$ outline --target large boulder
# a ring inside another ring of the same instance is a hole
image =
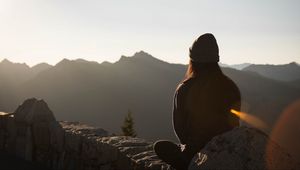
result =
[[[25,100],[16,110],[14,113],[15,118],[17,122],[20,122],[28,124],[43,122],[51,122],[56,121],[54,115],[50,109],[49,108],[47,104],[44,100],[38,100],[35,98],[32,98]]]
[[[273,141],[265,134],[257,129],[245,127],[240,127],[233,130],[223,134],[215,137],[194,157],[189,166],[189,170],[208,170],[206,169],[215,170],[225,169],[232,170],[236,170],[240,169],[247,170],[292,170],[300,169],[300,166],[286,151]]]
[[[40,162],[46,162],[52,158],[56,154],[60,151],[62,151],[63,143],[64,143],[63,138],[64,134],[63,130],[61,126],[55,119],[53,112],[49,108],[47,104],[44,100],[40,100],[33,98],[24,101],[16,110],[13,114],[15,119],[16,132],[15,145],[15,149],[16,155],[20,156],[26,160],[34,160]]]
[[[33,98],[25,101],[20,105],[14,113],[6,113],[0,112],[0,153],[6,153],[3,155],[12,155],[28,162],[33,162],[55,170],[81,170],[85,169],[94,170],[98,169],[117,170],[121,169],[126,170],[171,170],[170,166],[162,162],[153,151],[152,143],[142,139],[125,136],[114,136],[102,128],[89,126],[78,122],[57,122],[52,112],[44,101]]]

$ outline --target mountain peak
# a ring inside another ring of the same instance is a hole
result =
[[[122,55],[118,62],[136,61],[144,63],[148,63],[161,62],[165,62],[161,60],[154,57],[148,53],[143,51],[138,51],[140,52],[136,52],[133,56],[128,56],[130,57]]]
[[[47,63],[43,62],[44,63],[35,64],[37,65],[32,66],[32,68],[37,67],[49,67],[53,66]]]
[[[11,61],[7,59],[3,59],[1,63],[0,61],[0,63],[2,66],[13,67],[11,66],[18,67],[29,68],[29,66],[27,64],[23,63],[17,63],[11,62]]]
[[[136,52],[133,56],[133,57],[138,58],[155,58],[153,56],[148,53],[145,52],[141,50],[142,51]]]
[[[64,59],[59,62],[54,66],[58,66],[60,65],[64,66],[67,65],[71,65],[86,64],[90,64],[99,65],[99,63],[95,61],[90,61],[83,59],[80,58],[75,60],[72,60],[64,58]]]
[[[75,60],[77,62],[84,63],[91,62],[84,59],[79,58]]]
[[[5,58],[5,60],[4,58],[1,62],[1,64],[14,64],[12,62]]]
[[[156,58],[150,54],[146,52],[142,51],[138,51],[140,52],[136,52],[132,57],[134,59],[136,59],[147,62],[165,62],[161,60],[157,58]]]
[[[296,62],[292,62],[287,65],[294,66],[299,67],[299,66]]]
[[[71,62],[71,60],[65,58],[63,59],[54,66],[63,65]]]
[[[91,61],[79,58],[80,59],[73,60],[78,63],[91,64],[97,64],[98,66],[99,63],[95,61]]]
[[[37,72],[35,73],[39,73],[52,67],[52,65],[50,65],[47,63],[40,63],[36,65],[35,64],[32,68],[31,66],[31,70]]]
[[[60,61],[63,62],[69,62],[72,61],[66,58],[62,58],[64,59]]]
[[[107,61],[105,61],[100,64],[100,65],[104,66],[108,66],[112,65],[112,63]]]

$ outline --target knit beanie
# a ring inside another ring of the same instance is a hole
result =
[[[200,63],[206,63],[219,62],[219,50],[217,42],[213,34],[209,33],[207,33],[202,35],[197,39],[195,40],[192,46],[189,50],[190,50],[190,58],[193,62]]]

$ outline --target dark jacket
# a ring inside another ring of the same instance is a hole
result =
[[[230,112],[230,109],[240,110],[241,100],[240,93],[238,88],[233,81],[223,74],[221,70],[217,68],[217,70],[206,73],[199,76],[190,78],[179,85],[176,91],[174,99],[173,120],[174,129],[181,143],[195,148],[200,149],[213,137],[226,131],[230,130],[239,125],[239,118]]]

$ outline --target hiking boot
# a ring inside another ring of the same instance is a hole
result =
[[[154,145],[154,150],[158,157],[165,162],[170,165],[177,170],[185,170],[187,169],[187,165],[186,161],[184,161],[185,159],[180,146],[170,141],[157,141]]]

